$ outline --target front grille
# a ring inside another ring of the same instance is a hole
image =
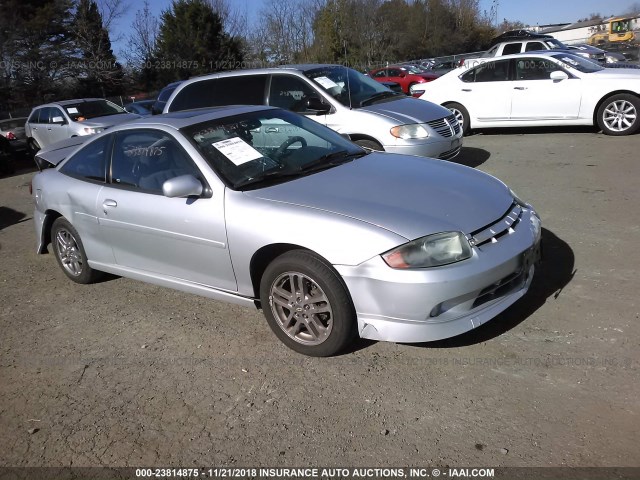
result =
[[[459,124],[454,115],[450,115],[441,119],[426,122],[432,128],[440,135],[444,137],[451,137],[458,134],[460,130]]]
[[[489,242],[496,243],[500,237],[514,232],[516,227],[520,221],[522,214],[522,208],[514,202],[506,213],[499,219],[495,222],[472,233],[471,242],[473,246],[480,246]]]

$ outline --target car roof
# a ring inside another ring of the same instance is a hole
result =
[[[181,129],[188,126],[204,122],[237,115],[241,114],[266,110],[281,110],[270,106],[233,105],[231,106],[210,107],[179,111],[137,119],[121,125],[129,127],[138,127],[165,126],[177,129]]]
[[[283,73],[281,72],[286,71],[301,73],[321,68],[335,67],[342,68],[352,68],[336,64],[288,64],[274,67],[222,71],[196,76],[179,83],[190,83],[201,80],[206,79],[230,76],[239,76],[261,74]]]
[[[39,105],[33,108],[34,109],[53,106],[62,106],[73,105],[84,102],[107,100],[103,98],[82,98],[80,99],[75,99],[58,101],[50,102],[45,104]]]

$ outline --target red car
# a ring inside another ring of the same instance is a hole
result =
[[[369,74],[373,79],[379,82],[395,82],[400,84],[403,92],[408,95],[411,94],[410,89],[412,85],[429,82],[439,77],[436,74],[427,72],[415,66],[409,65],[402,65],[400,66],[391,66],[370,71]],[[420,96],[423,92],[414,92],[414,96]]]

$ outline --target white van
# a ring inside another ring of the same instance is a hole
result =
[[[462,131],[454,115],[446,108],[392,91],[374,80],[352,69],[338,65],[294,65],[276,68],[232,71],[207,75],[190,79],[179,85],[166,103],[163,113],[206,107],[233,105],[267,105],[287,109],[309,117],[350,138],[354,142],[366,148],[404,154],[409,154],[446,159],[455,158],[462,146]]]

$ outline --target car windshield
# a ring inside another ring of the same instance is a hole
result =
[[[419,74],[424,72],[424,69],[414,65],[409,66],[405,67],[408,72],[412,74]]]
[[[185,128],[181,131],[197,148],[209,164],[231,188],[243,190],[256,188],[293,179],[336,166],[367,154],[365,150],[352,143],[338,134],[314,121],[285,110],[271,109],[205,122]]]
[[[326,66],[304,72],[306,76],[314,81],[324,90],[335,99],[345,106],[352,108],[358,108],[377,101],[381,101],[386,98],[394,97],[402,94],[390,91],[389,89],[380,83],[350,68],[339,66]]]
[[[64,105],[64,108],[70,118],[74,121],[80,122],[88,119],[105,116],[127,113],[124,109],[113,103],[106,100],[93,100]]]
[[[550,49],[567,48],[563,43],[555,39],[549,39],[544,41],[544,42]]]
[[[566,53],[564,54],[556,54],[551,57],[560,62],[563,66],[567,66],[583,73],[590,73],[600,71],[604,68],[596,63],[582,57],[572,54]]]

